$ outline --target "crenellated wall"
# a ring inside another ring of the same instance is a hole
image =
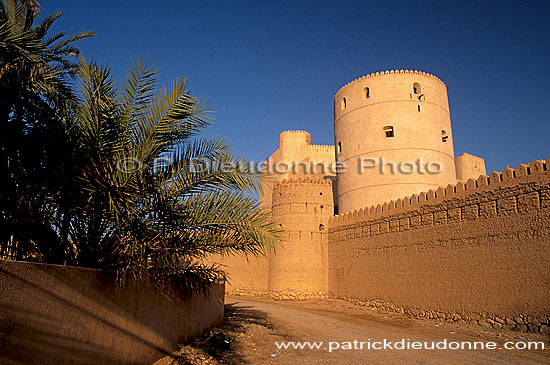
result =
[[[528,165],[519,165],[515,170],[508,168],[501,173],[493,172],[489,177],[485,176],[430,191],[332,218],[329,227],[329,291],[335,296],[348,299],[358,303],[431,318],[476,322],[498,328],[505,327],[548,333],[550,318],[550,182],[549,161],[536,160]]]

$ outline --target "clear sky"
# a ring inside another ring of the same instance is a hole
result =
[[[110,65],[116,78],[121,78],[125,68],[134,56],[148,57],[159,66],[163,80],[170,80],[179,75],[189,76],[189,85],[196,95],[208,98],[216,111],[214,125],[206,131],[211,135],[225,135],[234,142],[236,152],[257,161],[265,159],[278,147],[278,134],[286,129],[303,129],[311,132],[313,144],[333,144],[333,97],[341,86],[363,75],[388,69],[416,69],[434,74],[447,83],[456,156],[468,152],[485,158],[488,172],[550,156],[550,125],[549,121],[550,89],[550,1],[544,1],[285,1],[219,1],[211,0],[179,1],[82,1],[40,0],[44,14],[62,8],[65,13],[53,30],[65,30],[70,34],[85,30],[95,30],[98,36],[77,43],[83,53]]]

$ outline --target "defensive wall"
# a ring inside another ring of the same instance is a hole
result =
[[[147,280],[139,281],[129,280],[124,287],[118,288],[113,279],[100,270],[53,265],[0,260],[0,364],[150,364],[162,357],[177,350],[179,345],[222,321],[224,310],[224,283],[212,284],[209,296],[195,295],[185,295],[176,286],[159,288]]]
[[[424,317],[477,323],[487,326],[512,328],[550,333],[550,166],[549,158],[546,162],[536,160],[528,165],[519,165],[515,170],[508,168],[501,173],[493,172],[489,177],[485,176],[415,195],[331,218],[329,225],[329,292],[336,297],[346,299],[359,304]]]
[[[277,299],[300,300],[315,297],[337,297],[361,305],[375,307],[416,316],[454,321],[473,322],[486,326],[548,333],[550,328],[550,183],[549,161],[536,160],[527,165],[521,164],[515,169],[506,168],[501,174],[496,172],[456,184],[337,216],[331,216],[332,202],[321,197],[330,194],[331,180],[313,179],[292,179],[275,184],[272,215],[283,231],[281,244],[276,255],[233,262],[228,267],[230,284],[227,290],[233,294],[262,295]]]
[[[316,146],[311,144],[311,135],[305,131],[285,131],[280,134],[279,148],[267,159],[264,189],[260,196],[261,206],[271,212],[273,220],[283,232],[277,252],[258,258],[219,258],[226,267],[230,282],[226,289],[233,294],[264,295],[272,298],[300,300],[315,297],[335,296],[362,305],[383,308],[416,316],[477,323],[498,328],[503,327],[550,333],[550,170],[550,161],[537,161],[486,176],[484,159],[467,153],[455,158],[446,85],[435,76],[419,71],[395,70],[371,74],[352,81],[339,90],[334,99],[335,146]],[[342,162],[349,167],[329,174],[302,170],[281,172],[274,167],[281,163],[290,164]],[[402,171],[387,173],[375,168],[357,169],[357,161],[377,161],[382,159],[409,167]],[[420,161],[437,163],[441,168],[437,173],[420,171]]]

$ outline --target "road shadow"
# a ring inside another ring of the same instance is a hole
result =
[[[252,326],[260,326],[268,330],[274,330],[274,325],[269,321],[267,313],[253,308],[253,307],[242,304],[237,301],[224,305],[224,322],[208,331],[201,336],[196,338],[185,346],[179,354],[170,356],[171,360],[170,364],[185,365],[198,364],[197,358],[201,358],[201,354],[206,354],[212,357],[217,363],[234,365],[241,364],[252,364],[244,358],[243,354],[245,350],[243,346],[235,341],[238,336],[245,333]]]

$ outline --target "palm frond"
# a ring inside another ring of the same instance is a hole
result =
[[[32,29],[38,38],[42,38],[46,35],[50,28],[53,23],[62,16],[63,12],[59,10],[54,13],[47,16],[37,25]],[[65,32],[62,32],[44,42],[49,45],[54,41],[65,36]]]

